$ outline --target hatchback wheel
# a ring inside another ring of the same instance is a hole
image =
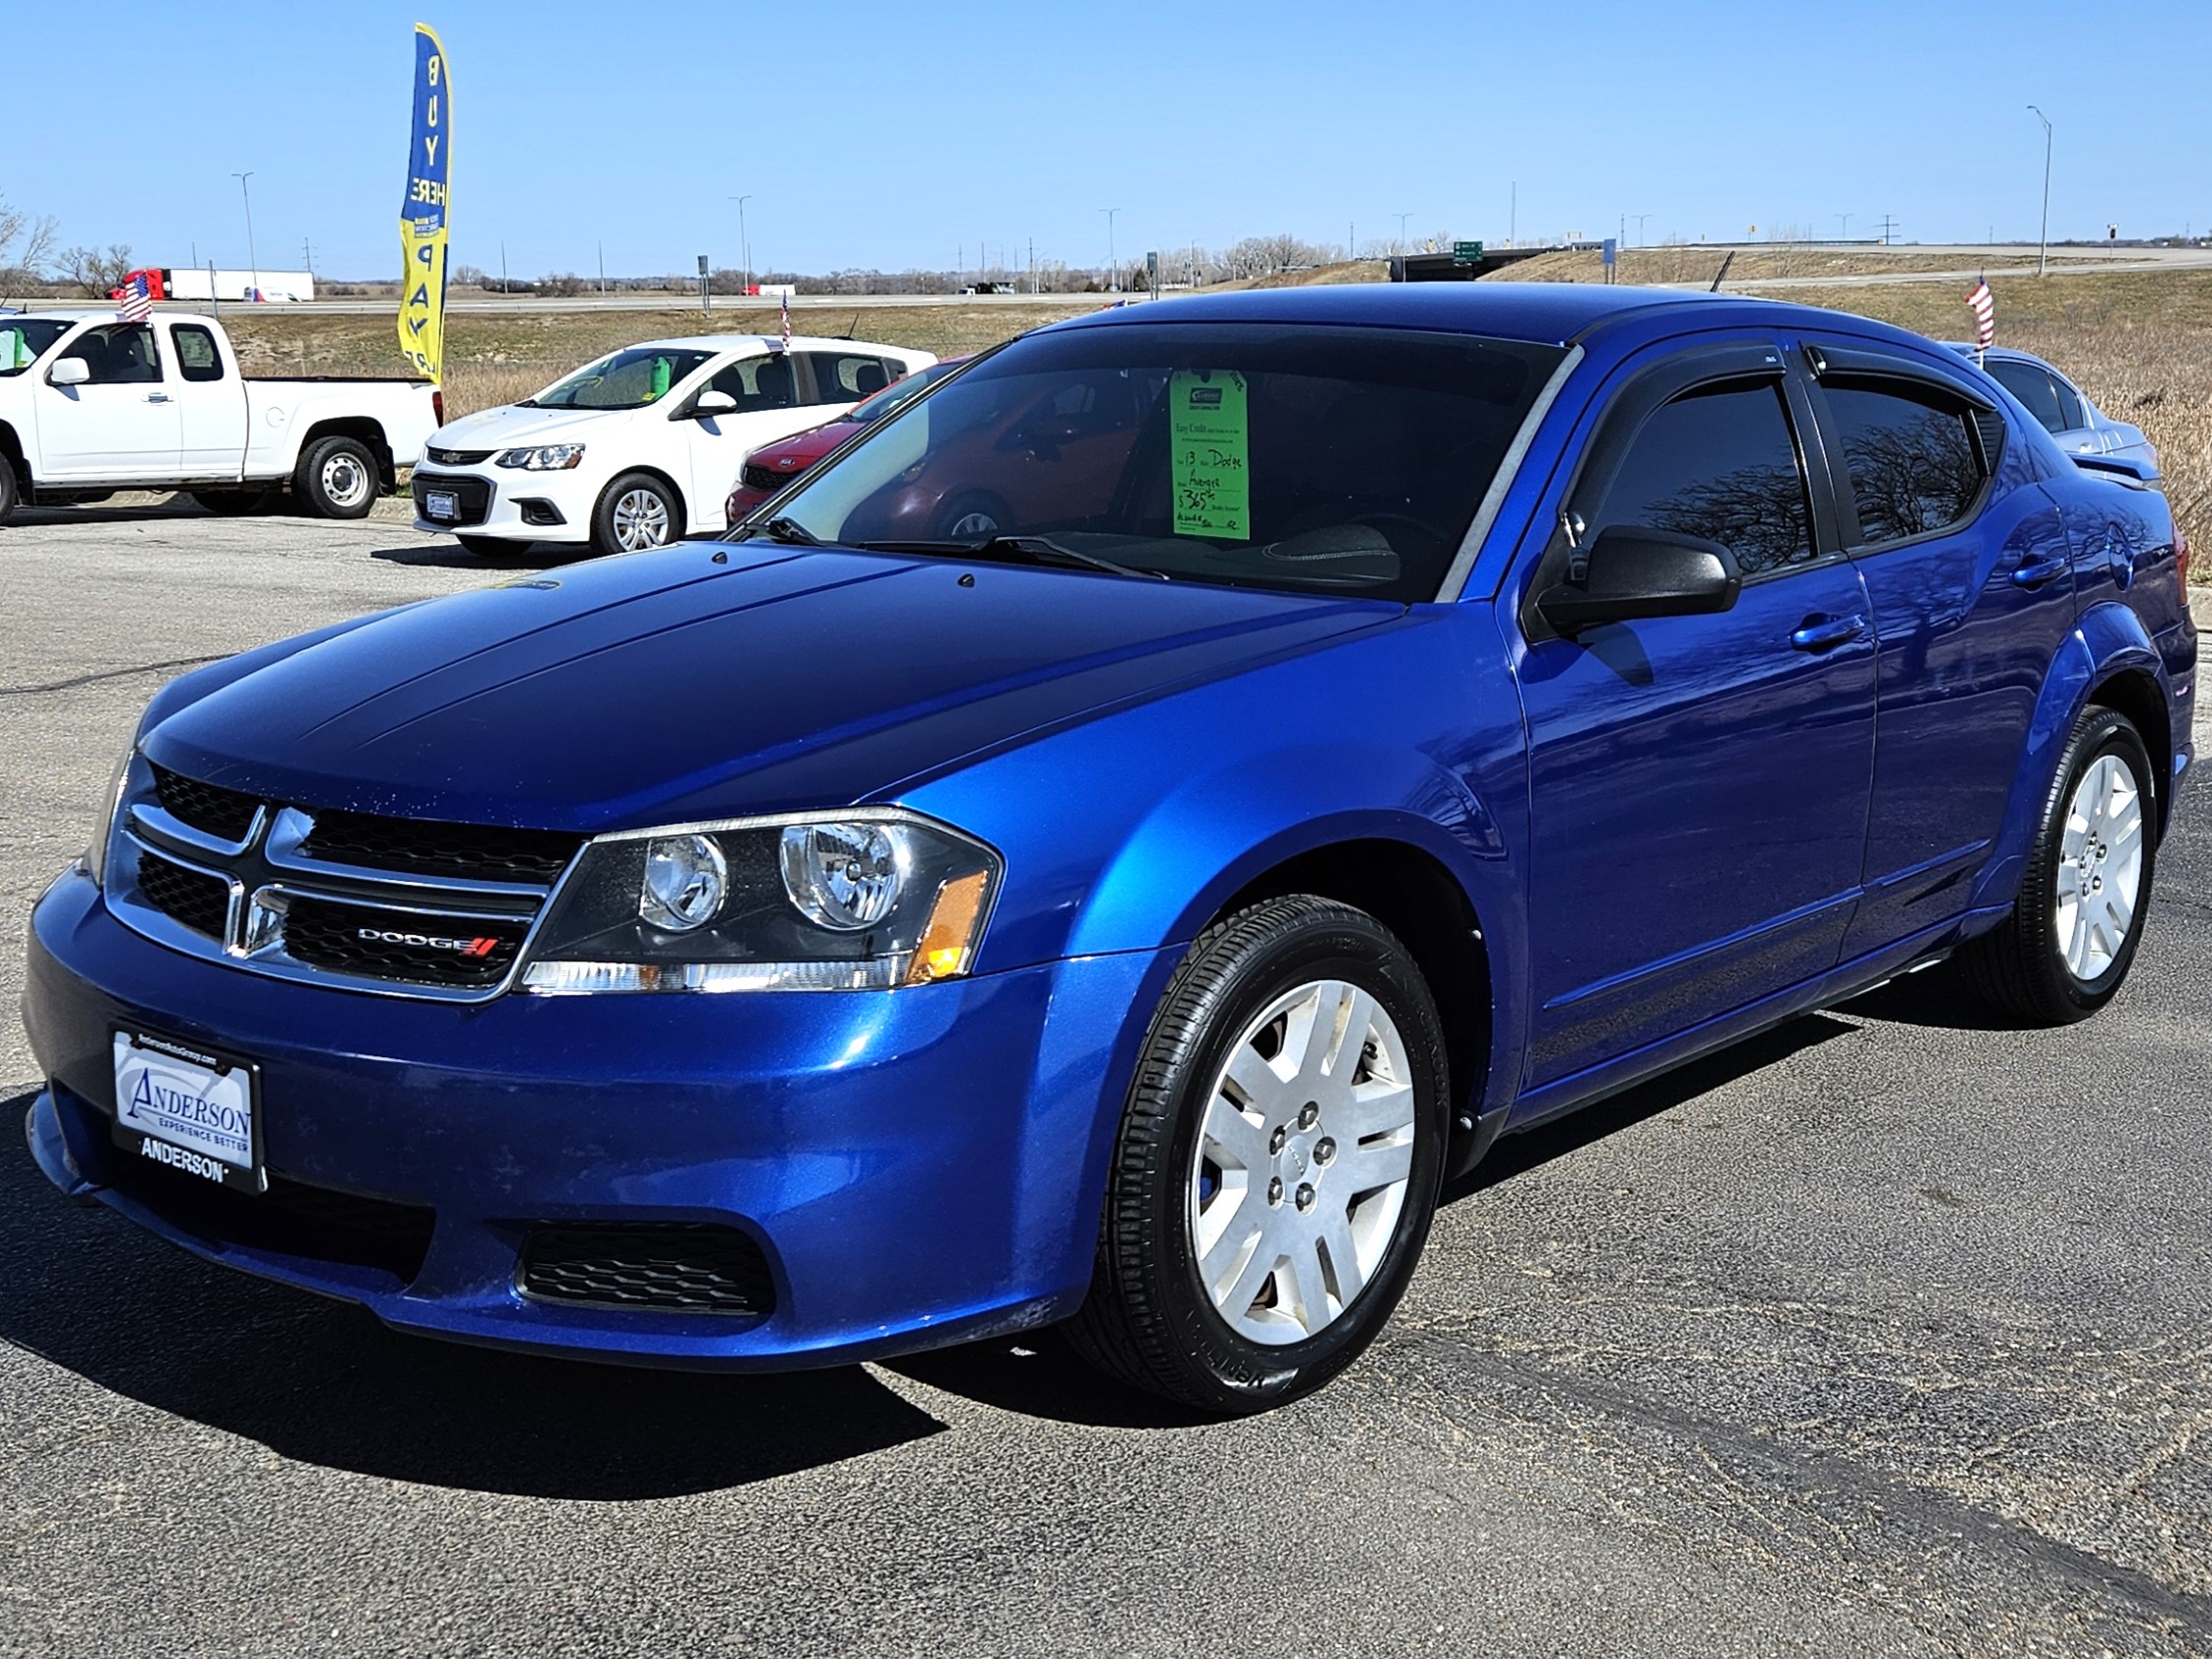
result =
[[[2155,868],[2158,811],[2155,776],[2145,745],[2132,723],[2115,711],[2094,707],[2085,714],[2064,750],[2012,913],[1998,929],[1971,943],[1962,954],[1969,980],[1986,1003],[2010,1017],[2032,1025],[2061,1025],[2086,1018],[2112,1000],[2128,971],[2139,943]]]
[[[669,486],[647,473],[634,473],[618,477],[605,492],[594,514],[593,543],[601,553],[636,552],[664,546],[679,539],[682,533],[682,510]]]
[[[1114,1154],[1092,1291],[1070,1332],[1078,1352],[1123,1381],[1206,1410],[1247,1413],[1318,1388],[1358,1356],[1388,1319],[1416,1262],[1435,1207],[1444,1146],[1447,1076],[1441,1026],[1428,988],[1404,948],[1375,917],[1324,898],[1297,895],[1241,911],[1205,933],[1171,982],[1141,1053]]]

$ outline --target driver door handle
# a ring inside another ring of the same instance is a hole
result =
[[[1800,651],[1816,653],[1831,650],[1860,636],[1865,631],[1866,622],[1861,614],[1836,618],[1812,618],[1790,634],[1791,646]]]
[[[156,404],[170,402],[168,394],[161,392],[146,394],[145,401]]]

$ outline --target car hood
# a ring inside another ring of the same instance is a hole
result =
[[[1403,607],[1168,583],[1083,572],[753,544],[694,544],[584,564],[404,609],[309,642],[241,676],[208,669],[214,689],[165,714],[141,735],[154,762],[210,782],[306,806],[586,831],[871,800],[1031,731],[1313,646],[1401,616]]]
[[[797,470],[817,460],[860,431],[867,423],[841,418],[754,450],[749,457],[750,463],[776,470]]]
[[[506,447],[581,440],[593,431],[604,431],[610,423],[626,419],[637,411],[581,411],[563,408],[526,408],[509,405],[478,412],[446,425],[429,440],[435,447],[457,449],[497,449]]]

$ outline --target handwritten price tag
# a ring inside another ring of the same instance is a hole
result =
[[[1250,540],[1249,442],[1246,382],[1239,372],[1228,370],[1175,372],[1170,384],[1171,483],[1174,500],[1173,530],[1177,535]]]

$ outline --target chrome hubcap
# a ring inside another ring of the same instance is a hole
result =
[[[668,539],[670,528],[670,510],[658,494],[640,488],[625,493],[614,503],[613,522],[618,544],[627,552],[663,546]]]
[[[2079,781],[2067,809],[2055,887],[2054,933],[2068,969],[2078,981],[2092,982],[2111,969],[2130,932],[2138,905],[2143,863],[2143,803],[2139,783],[2130,766],[2117,756],[2108,755],[2097,760]]]
[[[1239,1336],[1276,1347],[1310,1338],[1342,1316],[1371,1279],[1395,1234],[1410,1180],[1416,1118],[1410,1066],[1397,1026],[1371,995],[1351,984],[1327,979],[1298,987],[1277,998],[1247,1027],[1207,1095],[1189,1186],[1188,1221],[1200,1277],[1214,1306]]]
[[[369,474],[357,457],[349,454],[337,454],[326,460],[321,470],[320,481],[325,497],[335,505],[348,508],[367,498],[371,488]]]

